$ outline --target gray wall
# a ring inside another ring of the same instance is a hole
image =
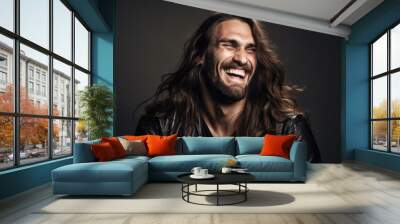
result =
[[[115,127],[117,136],[134,132],[137,120],[133,118],[132,114],[137,105],[145,99],[151,97],[161,80],[161,75],[173,71],[177,67],[183,48],[184,43],[205,18],[209,17],[213,12],[158,0],[140,1],[116,0],[117,10],[115,57],[115,74],[116,114]],[[264,23],[272,42],[276,45],[277,51],[286,68],[288,83],[302,86],[306,89],[298,98],[299,105],[307,112],[311,120],[311,127],[322,155],[323,161],[328,162],[340,162],[340,119],[341,103],[340,99],[341,89],[341,38],[309,31],[302,30],[269,23]]]

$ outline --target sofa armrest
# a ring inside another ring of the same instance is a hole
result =
[[[91,145],[94,144],[100,143],[100,141],[99,140],[96,140],[92,141],[84,142],[80,143],[76,143],[74,144],[73,163],[80,163],[91,162],[95,162],[96,160],[91,150]]]
[[[295,181],[305,181],[306,177],[306,168],[307,170],[306,164],[307,164],[306,160],[307,156],[307,152],[306,143],[298,141],[295,141],[292,145],[290,152],[290,159],[293,163],[294,169],[293,174],[294,172],[294,176],[293,176]]]

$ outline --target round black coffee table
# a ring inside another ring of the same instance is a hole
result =
[[[247,200],[247,193],[249,190],[246,184],[255,180],[255,177],[253,175],[246,173],[230,173],[226,174],[218,173],[213,174],[215,177],[211,179],[194,179],[190,177],[191,173],[186,174],[178,175],[177,180],[183,184],[181,189],[182,193],[182,199],[187,202],[190,203],[202,205],[217,205],[217,206],[238,204]],[[216,197],[216,204],[207,204],[197,203],[189,200],[192,195],[197,196],[212,197]],[[221,203],[220,201],[221,197],[229,197],[231,196],[241,196],[239,200],[229,203]],[[216,185],[216,190],[198,190],[196,185]],[[220,185],[234,185],[238,186],[238,190],[226,190],[220,189]],[[195,191],[190,191],[190,186],[195,185]],[[206,194],[204,193],[215,192],[215,194]]]

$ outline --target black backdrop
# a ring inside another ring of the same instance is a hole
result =
[[[116,98],[115,130],[117,135],[132,134],[136,127],[137,120],[132,117],[133,111],[140,102],[152,96],[161,80],[161,75],[175,70],[180,59],[184,43],[205,18],[209,17],[214,12],[158,0],[139,1],[119,0],[116,3],[117,8],[114,81]],[[311,123],[311,128],[314,134],[324,162],[340,162],[341,158],[340,142],[341,84],[341,38],[324,34],[264,22],[264,25],[286,69],[288,83],[302,86],[305,90],[298,98],[298,102],[302,108],[309,116]]]

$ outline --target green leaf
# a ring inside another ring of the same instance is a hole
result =
[[[113,97],[112,93],[105,85],[99,84],[94,84],[93,86],[87,87],[79,93],[80,101],[80,105],[79,105],[82,109],[82,119],[86,122],[89,134],[89,139],[95,139],[103,137],[108,136],[107,129],[111,127],[112,123],[111,119],[112,117]]]

